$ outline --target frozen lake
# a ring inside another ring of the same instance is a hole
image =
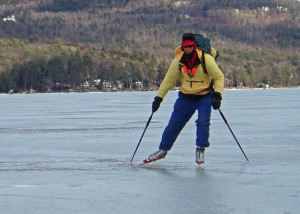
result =
[[[199,166],[195,163],[195,116],[186,126],[165,159],[145,165],[140,165],[143,159],[157,150],[163,130],[167,124],[178,92],[170,91],[159,110],[155,113],[132,164],[129,163],[151,113],[151,105],[156,92],[93,93],[29,94],[0,95],[0,214],[30,214],[45,213],[49,214],[120,213],[124,214],[139,213],[160,213],[251,214],[256,213],[295,214],[300,212],[300,93],[300,89],[271,89],[269,90],[225,90],[221,109],[250,161],[247,162],[218,111],[212,111],[210,146],[206,151],[206,163]]]

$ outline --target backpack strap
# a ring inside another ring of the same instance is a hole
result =
[[[207,73],[207,68],[206,70],[205,60],[204,51],[202,50],[201,62],[202,68],[203,66],[204,73],[208,74]]]
[[[205,59],[204,52],[202,49],[201,64],[205,73],[207,74],[207,68],[206,70]],[[214,83],[213,79],[210,83],[209,88],[207,90],[211,92],[211,93],[214,92]]]

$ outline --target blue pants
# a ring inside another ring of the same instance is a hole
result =
[[[209,131],[211,114],[211,110],[212,94],[208,94],[199,100],[192,100],[185,97],[179,91],[179,96],[174,105],[174,109],[168,124],[163,133],[161,142],[159,148],[165,150],[169,151],[172,147],[179,134],[186,124],[194,114],[197,109],[198,111],[198,119],[194,122],[196,122],[197,130],[196,135],[197,133],[196,144],[198,146],[205,147],[209,147]]]

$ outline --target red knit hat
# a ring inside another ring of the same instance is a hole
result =
[[[191,45],[195,45],[195,42],[192,40],[186,40],[182,41],[182,47],[183,47]]]

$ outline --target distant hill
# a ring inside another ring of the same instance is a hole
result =
[[[138,75],[133,75],[132,79],[142,82],[146,80],[150,84],[158,84],[161,79],[156,77],[164,74],[167,66],[174,55],[174,50],[179,43],[183,32],[194,32],[203,34],[211,39],[213,46],[217,48],[221,54],[219,62],[226,77],[236,85],[255,86],[262,82],[276,86],[285,85],[298,85],[299,67],[300,33],[300,3],[294,0],[249,0],[245,1],[227,0],[189,0],[183,1],[163,0],[20,0],[0,0],[0,38],[4,39],[1,43],[14,44],[14,41],[7,41],[15,38],[24,43],[22,47],[7,44],[8,52],[0,49],[0,70],[10,74],[17,62],[23,65],[28,59],[21,55],[37,47],[44,50],[45,59],[47,63],[55,54],[47,54],[49,47],[53,44],[60,44],[62,49],[74,48],[80,50],[82,55],[88,50],[94,53],[95,66],[92,70],[94,78],[105,78],[111,82],[116,81],[122,77],[106,77],[101,74],[99,66],[105,64],[106,70],[114,70],[113,62],[121,63],[122,71],[127,65],[132,69],[137,62],[136,69],[145,69]],[[31,86],[24,86],[24,80],[19,76],[17,81],[15,76],[11,81],[20,89],[19,82],[23,82],[24,90]],[[138,53],[143,56],[144,62],[136,61],[129,57]],[[85,77],[72,83],[74,88],[91,77]],[[164,68],[151,77],[150,73],[158,68]],[[290,71],[286,74],[277,74],[284,71],[288,67]],[[20,48],[24,48],[18,54],[14,52]],[[104,52],[106,58],[99,58]],[[8,57],[7,52],[13,54]],[[146,66],[151,61],[151,65]]]
[[[162,43],[167,46],[178,42],[183,31],[196,31],[211,34],[215,37],[228,39],[249,44],[260,45],[276,46],[300,48],[300,29],[299,25],[300,15],[300,7],[298,2],[286,0],[275,1],[267,0],[250,0],[246,1],[226,0],[201,1],[197,0],[184,1],[158,0],[111,0],[107,1],[99,0],[45,0],[35,1],[27,0],[23,1],[19,0],[9,1],[1,0],[0,5],[2,18],[15,15],[17,23],[0,22],[1,31],[0,37],[10,37],[24,38],[39,37],[42,41],[51,40],[58,37],[73,42],[88,42],[105,44],[112,41],[118,42],[122,40],[135,44],[135,38],[147,45],[149,44],[149,48]]]

